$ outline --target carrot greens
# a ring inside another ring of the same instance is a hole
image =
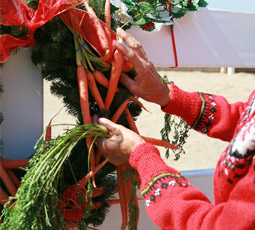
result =
[[[58,205],[61,205],[59,196],[64,192],[64,188],[62,180],[63,176],[63,165],[68,159],[72,150],[79,141],[87,137],[110,137],[106,130],[103,126],[92,124],[87,125],[78,125],[71,129],[66,131],[64,135],[49,141],[42,141],[43,134],[35,146],[36,152],[25,169],[26,173],[17,192],[15,197],[10,197],[9,201],[5,206],[2,215],[3,223],[1,227],[2,230],[9,229],[7,230],[42,229],[50,229],[54,230],[59,229],[68,229],[61,209],[57,208]],[[12,206],[10,202],[14,202]]]

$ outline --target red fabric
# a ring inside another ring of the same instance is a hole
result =
[[[62,13],[67,10],[72,8],[87,0],[40,0],[38,4],[38,8],[36,11],[28,7],[24,1],[20,0],[0,0],[0,24],[7,26],[23,26],[28,28],[29,33],[27,36],[20,38],[15,38],[9,35],[0,35],[0,63],[5,62],[10,54],[16,49],[21,46],[26,47],[31,47],[35,45],[35,41],[33,37],[34,33],[36,29],[42,26],[49,21],[55,16]]]
[[[111,41],[116,40],[116,36],[115,32],[108,28],[105,23],[98,19],[98,18],[87,12],[76,8],[72,9],[67,11],[61,15],[61,19],[70,27],[75,31],[82,35],[85,39],[97,52],[104,61],[111,63],[114,49]]]
[[[66,189],[60,200],[59,205],[55,208],[60,209],[60,207],[62,211],[65,219],[69,221],[76,221],[76,222],[81,220],[83,216],[83,211],[81,205],[79,201],[81,198],[82,196],[85,200],[86,193],[86,189],[82,186],[75,184]],[[85,203],[85,207],[87,207],[89,203]]]
[[[130,165],[138,171],[141,181],[141,189],[146,205],[148,214],[155,224],[163,229],[184,230],[190,229],[195,230],[201,229],[216,230],[255,230],[255,147],[254,143],[255,139],[255,90],[251,95],[246,103],[239,103],[229,104],[225,98],[214,95],[199,93],[189,93],[181,90],[177,87],[172,85],[171,96],[171,101],[164,111],[176,114],[188,119],[189,124],[199,131],[206,130],[206,134],[212,137],[224,139],[228,139],[229,145],[221,156],[216,167],[214,177],[214,196],[215,204],[212,204],[206,196],[198,189],[189,184],[187,180],[176,170],[166,165],[161,158],[158,149],[152,145],[147,143],[140,145],[134,150],[129,159]]]

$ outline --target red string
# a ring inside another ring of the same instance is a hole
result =
[[[178,67],[178,61],[176,47],[174,33],[173,29],[173,25],[170,25],[171,33],[172,42],[174,54],[175,64],[175,66],[169,68],[174,68]]]

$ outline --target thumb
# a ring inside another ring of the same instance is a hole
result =
[[[129,76],[124,73],[122,73],[120,77],[120,82],[132,92],[131,89],[135,84],[134,80],[129,77]]]
[[[105,126],[112,136],[115,134],[116,134],[117,127],[118,125],[108,119],[104,118],[99,118],[98,121],[99,124]]]

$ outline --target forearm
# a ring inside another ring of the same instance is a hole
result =
[[[166,165],[161,158],[158,150],[152,145],[146,143],[139,146],[134,150],[129,159],[130,165],[138,171],[141,181],[141,190],[146,206],[147,212],[154,223],[163,229],[186,230],[208,229],[212,230],[225,229],[253,229],[255,216],[253,211],[255,208],[255,191],[252,186],[251,181],[254,176],[253,166],[250,169],[250,174],[248,173],[246,178],[242,179],[242,184],[236,186],[231,193],[229,201],[213,205],[203,193],[198,189],[189,184],[186,178],[182,176],[180,172]],[[243,194],[244,190],[248,195]]]

